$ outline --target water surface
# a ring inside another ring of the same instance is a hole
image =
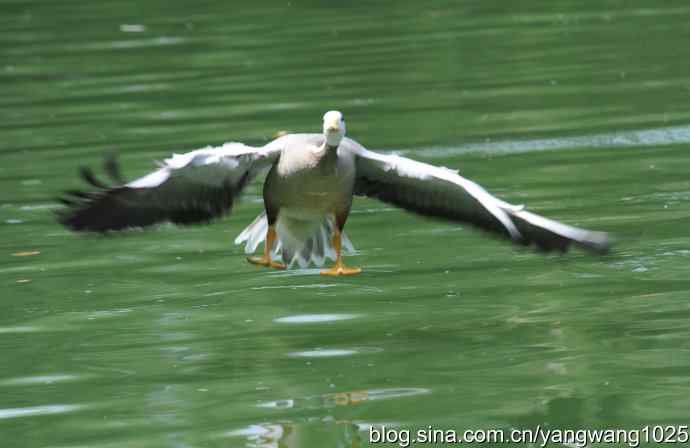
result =
[[[384,424],[404,428],[612,428],[635,429],[654,424],[686,424],[690,414],[689,229],[690,69],[686,55],[690,9],[685,3],[532,1],[524,5],[500,2],[303,2],[105,2],[4,1],[0,6],[0,284],[0,433],[3,447],[366,447],[368,426]],[[52,217],[57,192],[80,186],[76,166],[99,163],[103,150],[118,150],[127,177],[140,176],[168,154],[232,140],[261,144],[280,131],[318,131],[323,111],[336,108],[345,112],[349,134],[373,150],[393,151],[455,169],[504,198],[565,222],[612,232],[619,239],[615,252],[600,259],[576,251],[564,257],[539,255],[504,244],[470,228],[422,219],[371,200],[357,199],[347,230],[359,252],[348,261],[365,269],[354,278],[323,279],[313,271],[266,272],[248,264],[232,240],[261,210],[259,185],[252,185],[232,216],[206,227],[177,228],[170,226],[109,237],[75,235],[57,226]]]

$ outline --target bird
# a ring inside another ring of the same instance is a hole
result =
[[[113,183],[109,184],[97,178],[91,168],[81,167],[81,177],[92,187],[92,191],[68,190],[58,199],[64,206],[56,211],[59,223],[74,231],[105,233],[169,222],[181,225],[206,223],[229,213],[245,187],[261,174],[265,176],[262,193],[264,210],[235,240],[236,244],[245,244],[246,259],[252,264],[277,269],[314,264],[322,267],[328,258],[334,262],[332,268],[319,271],[323,276],[358,275],[363,269],[344,265],[343,252],[353,253],[354,248],[344,229],[355,196],[371,197],[420,215],[473,226],[518,245],[531,246],[542,252],[566,252],[572,244],[597,254],[605,254],[611,245],[608,233],[587,230],[558,222],[528,211],[524,205],[514,205],[495,197],[478,184],[461,176],[458,171],[421,162],[395,154],[387,154],[371,151],[346,135],[345,118],[341,112],[332,109],[324,114],[322,132],[285,134],[257,148],[233,141],[216,147],[210,146],[168,158],[154,171],[128,183],[123,179],[116,156],[105,157],[104,170]],[[263,254],[251,256],[263,242]]]

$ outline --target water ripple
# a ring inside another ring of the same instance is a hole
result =
[[[304,315],[297,315],[282,317],[274,319],[274,322],[279,323],[297,324],[330,322],[354,319],[361,316],[357,314],[306,314]]]
[[[31,326],[15,326],[13,327],[0,327],[0,334],[24,333],[28,333],[41,331],[41,329],[37,327]]]
[[[21,408],[14,408],[0,409],[0,419],[6,419],[22,417],[27,417],[43,415],[61,414],[76,411],[85,407],[82,405],[65,405],[60,404],[56,405],[48,405],[31,407]]]
[[[311,350],[299,351],[288,353],[288,357],[315,358],[323,358],[334,357],[351,356],[359,354],[369,354],[382,352],[384,349],[377,347],[354,347],[352,348],[335,349],[323,348],[318,348]]]
[[[4,380],[0,380],[0,386],[14,386],[37,385],[53,384],[59,382],[76,381],[84,378],[84,375],[66,374],[54,374],[52,375],[41,375],[31,376],[12,378]]]
[[[402,154],[423,152],[425,157],[445,157],[473,153],[500,154],[514,154],[531,152],[574,149],[589,148],[623,148],[653,146],[661,146],[690,143],[690,126],[679,126],[675,127],[659,128],[608,133],[574,137],[564,137],[549,139],[540,139],[520,141],[504,141],[468,144],[457,147],[435,147],[424,149],[408,149],[395,151]]]

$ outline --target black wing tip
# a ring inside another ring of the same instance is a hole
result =
[[[54,211],[54,216],[57,222],[72,231],[77,232],[83,232],[104,233],[110,229],[100,226],[93,225],[87,217],[88,209],[90,205],[91,201],[87,199],[80,200],[65,195],[56,199],[66,206]]]
[[[116,150],[109,150],[105,152],[104,157],[103,167],[105,172],[112,181],[119,185],[123,185],[127,183],[121,172],[120,167],[118,160],[118,154]]]
[[[547,253],[557,252],[561,255],[568,253],[573,245],[577,246],[591,254],[599,256],[603,256],[611,253],[613,244],[612,240],[608,234],[601,232],[590,232],[585,238],[577,240],[569,239],[564,237],[541,240],[535,239],[522,241],[521,244],[528,247],[533,246],[538,253],[549,254]]]
[[[150,216],[137,209],[128,211],[121,208],[123,203],[121,197],[131,192],[130,188],[121,186],[92,192],[68,191],[56,200],[66,205],[54,211],[54,215],[57,222],[72,231],[77,232],[102,234],[146,227],[162,220],[155,212]]]
[[[98,178],[89,167],[81,167],[78,172],[82,178],[94,191],[67,190],[56,200],[65,206],[56,211],[56,220],[62,225],[75,232],[89,232],[104,233],[144,228],[167,221],[184,226],[207,223],[230,212],[236,197],[249,180],[249,172],[245,173],[236,186],[228,183],[216,188],[208,188],[197,185],[192,187],[197,189],[186,193],[188,197],[161,199],[157,197],[155,189],[137,188],[128,186],[121,175],[115,152],[109,152],[104,156],[103,169],[109,179],[116,183],[109,185]]]
[[[606,255],[610,253],[614,242],[612,237],[608,233],[602,232],[589,232],[584,239],[577,243],[584,249],[596,255]]]
[[[90,167],[82,166],[79,169],[79,173],[81,178],[90,185],[99,189],[104,190],[110,188],[108,185],[98,179],[95,175]]]
[[[116,151],[106,151],[104,154],[103,167],[109,178],[117,183],[116,185],[109,185],[98,178],[89,166],[80,166],[78,170],[79,176],[89,185],[95,188],[95,191],[86,191],[73,189],[64,191],[60,197],[56,198],[57,202],[61,203],[64,207],[54,212],[55,218],[59,224],[75,232],[86,232],[103,233],[113,229],[105,223],[95,218],[89,209],[101,199],[123,187],[124,181],[120,175]]]

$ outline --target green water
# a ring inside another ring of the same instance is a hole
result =
[[[690,63],[688,57],[690,9],[686,2],[611,1],[453,2],[351,2],[1,1],[0,8],[0,447],[368,447],[368,426],[384,424],[402,429],[577,428],[627,428],[688,424],[690,412],[690,235]],[[468,228],[422,219],[370,200],[358,199],[346,228],[359,252],[347,261],[365,270],[354,278],[322,278],[311,271],[268,272],[249,265],[232,239],[262,210],[258,186],[253,184],[233,215],[209,226],[180,229],[170,226],[106,238],[73,234],[55,224],[52,215],[58,191],[81,186],[75,167],[99,162],[103,150],[118,149],[126,176],[140,176],[166,155],[231,140],[262,144],[280,130],[318,132],[323,112],[334,107],[346,113],[349,135],[373,150],[391,151],[454,168],[504,198],[565,222],[614,233],[619,241],[613,254],[598,259],[576,251],[560,258],[517,249]]]

